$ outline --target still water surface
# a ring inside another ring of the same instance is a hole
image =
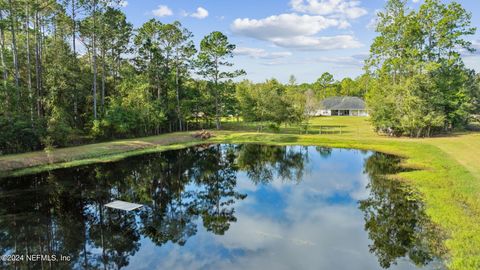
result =
[[[26,269],[304,269],[442,269],[437,254],[438,235],[425,217],[423,205],[408,188],[383,176],[399,171],[399,158],[382,154],[355,150],[342,150],[317,147],[243,145],[208,145],[131,158],[119,162],[52,171],[30,176],[0,179],[0,254],[47,254],[69,256],[70,262],[0,262],[2,267]],[[104,204],[116,199],[145,204],[142,209],[130,212],[105,208]]]

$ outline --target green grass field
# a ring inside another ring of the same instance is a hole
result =
[[[393,138],[378,135],[373,130],[367,118],[349,117],[323,117],[311,119],[308,135],[302,127],[294,126],[281,127],[279,133],[268,133],[268,129],[258,132],[260,125],[239,123],[232,121],[224,124],[225,131],[214,132],[217,136],[207,141],[221,143],[257,143],[283,145],[319,145],[342,148],[350,148],[374,150],[399,155],[405,157],[405,166],[419,169],[398,174],[400,181],[406,181],[421,193],[426,204],[427,213],[434,223],[438,224],[449,238],[444,242],[448,252],[447,262],[450,269],[480,269],[480,159],[477,155],[480,151],[480,133],[470,132],[452,134],[451,136],[425,139]],[[74,166],[92,163],[113,161],[133,155],[185,147],[206,142],[194,139],[189,133],[177,133],[166,135],[96,144],[53,150],[49,152],[35,152],[17,155],[0,156],[0,169],[3,175],[17,175],[41,171],[48,169]]]

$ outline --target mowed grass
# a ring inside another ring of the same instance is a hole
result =
[[[282,126],[277,133],[268,132],[268,128],[258,133],[259,124],[248,124],[232,121],[225,124],[226,131],[214,131],[216,136],[207,142],[220,143],[256,143],[282,145],[320,145],[332,147],[372,150],[399,155],[405,157],[405,166],[419,169],[399,174],[399,179],[408,183],[419,191],[426,205],[426,211],[432,221],[438,225],[447,236],[445,243],[448,253],[447,264],[450,269],[480,269],[480,156],[480,133],[459,133],[446,137],[424,139],[392,138],[378,135],[373,130],[367,118],[353,117],[322,117],[312,119],[307,135],[303,126]],[[53,168],[66,167],[98,162],[110,162],[129,156],[185,147],[206,142],[195,139],[188,133],[177,133],[132,140],[127,140],[54,150],[50,153],[38,152],[0,157],[0,170],[12,168],[12,161],[16,170],[3,173],[16,175],[34,172]]]
[[[480,177],[480,132],[476,133],[464,134],[458,134],[453,136],[440,138],[428,139],[425,140],[426,142],[436,146],[442,150],[449,155],[453,157],[462,165],[471,171],[472,175],[478,178]]]

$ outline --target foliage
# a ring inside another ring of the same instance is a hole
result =
[[[0,130],[3,132],[0,132],[0,152],[5,153],[31,151],[41,145],[41,135],[44,135],[39,133],[38,129],[34,129],[29,121],[25,121],[28,118],[19,116],[17,117],[9,117],[9,118],[0,116]]]
[[[435,132],[442,129],[444,124],[445,115],[441,113],[437,105],[431,101],[433,98],[438,96],[436,92],[437,88],[427,76],[423,75],[419,75],[410,79],[403,85],[386,85],[377,84],[368,95],[369,107],[372,110],[371,115],[371,119],[377,131],[391,135],[397,136],[406,134],[412,137],[429,136]]]
[[[258,84],[253,84],[248,81],[243,81],[237,85],[237,97],[241,114],[245,121],[269,122],[278,126],[284,123],[296,123],[301,122],[303,116],[304,100],[301,100],[296,104],[295,93],[288,93],[286,87],[277,81],[275,80],[269,80],[264,83]]]
[[[427,137],[437,133],[465,127],[475,107],[475,98],[477,90],[474,85],[474,72],[464,67],[460,50],[472,51],[471,43],[465,40],[465,36],[474,34],[476,29],[470,27],[471,15],[457,3],[444,4],[439,0],[429,0],[424,2],[418,11],[409,10],[404,0],[391,0],[386,3],[385,11],[379,13],[379,22],[376,29],[379,33],[370,48],[371,55],[367,62],[366,70],[373,74],[377,82],[369,90],[367,101],[372,115],[372,121],[377,131],[393,135],[407,135],[413,137]]]
[[[107,110],[104,118],[99,121],[95,121],[92,130],[92,134],[98,137],[106,138],[117,137],[145,136],[158,125],[165,121],[164,113],[160,109],[158,101],[152,100],[148,84],[143,76],[138,75],[128,80],[124,80],[119,87],[120,96],[111,99],[109,108]]]

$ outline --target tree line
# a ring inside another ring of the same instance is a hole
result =
[[[234,70],[230,61],[235,47],[223,33],[214,31],[202,39],[198,47],[194,44],[192,33],[178,22],[164,23],[152,18],[136,30],[118,7],[118,1],[106,0],[1,0],[0,5],[0,62],[2,76],[0,90],[0,149],[3,153],[33,150],[49,146],[64,146],[96,139],[152,135],[167,132],[187,130],[201,116],[203,121],[214,122],[219,129],[227,92],[235,92],[232,79],[243,74],[243,70]]]
[[[222,116],[237,116],[249,121],[266,121],[275,126],[285,123],[298,123],[304,121],[305,93],[316,100],[334,95],[363,95],[366,91],[366,77],[336,81],[330,73],[325,73],[313,84],[298,84],[292,75],[288,84],[282,84],[274,79],[256,84],[248,81],[234,82],[234,78],[244,75],[246,71],[234,69],[231,61],[235,47],[223,33],[215,31],[204,37],[198,45],[194,43],[192,33],[179,22],[164,23],[152,18],[136,30],[117,6],[118,2],[109,0],[72,0],[24,1],[2,0],[0,4],[0,61],[2,76],[0,91],[0,102],[2,106],[0,113],[0,150],[3,154],[85,143],[93,140],[143,136],[208,127],[221,128]]]

